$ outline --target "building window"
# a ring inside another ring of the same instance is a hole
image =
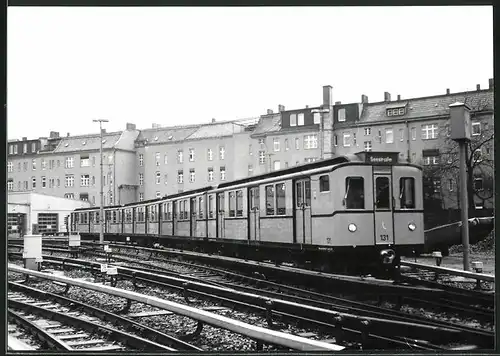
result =
[[[139,173],[139,185],[142,186],[144,182],[144,177],[143,173]]]
[[[36,152],[36,144],[34,141],[31,145],[31,152],[34,153]]]
[[[343,108],[338,110],[338,121],[340,122],[344,122],[346,119],[346,115],[345,108]]]
[[[330,190],[329,185],[329,176],[327,175],[322,175],[324,176],[320,176],[319,180],[320,186],[320,192],[328,191]]]
[[[155,155],[155,164],[156,166],[160,166],[161,154],[158,152],[156,152]]]
[[[72,175],[66,175],[65,178],[65,187],[73,187],[74,185],[74,176]]]
[[[393,143],[394,141],[393,129],[386,129],[385,131],[386,139],[386,143]]]
[[[161,193],[162,192],[158,191],[156,193],[156,198],[160,198],[161,197]]]
[[[296,126],[297,124],[297,115],[295,114],[290,114],[290,126]]]
[[[220,167],[220,179],[221,181],[225,181],[226,177],[226,172],[225,167]]]
[[[13,154],[13,145],[9,145],[9,154]]]
[[[21,172],[21,162],[18,162],[18,171]]]
[[[405,108],[397,108],[393,109],[387,109],[386,113],[388,117],[389,116],[401,116],[405,114]]]
[[[144,193],[139,193],[139,201],[143,201],[144,199]]]
[[[298,150],[299,150],[299,142],[300,142],[299,138],[295,138],[295,149]]]
[[[288,139],[285,139],[284,143],[285,145],[285,150],[288,151],[289,149],[289,144]]]
[[[411,129],[411,138],[412,140],[416,140],[416,129],[417,128],[413,127]]]
[[[422,125],[422,139],[436,139],[438,135],[438,125],[436,124],[428,124],[426,125]]]
[[[28,190],[28,181],[24,181],[24,190]]]
[[[264,163],[265,165],[265,152],[263,151],[259,151],[259,164],[263,165]]]
[[[139,154],[139,166],[143,166],[144,160],[143,154]],[[95,165],[95,158],[94,156],[94,161],[93,165]]]
[[[248,165],[248,176],[252,176],[253,174],[253,165],[249,164],[251,165]]]
[[[195,156],[194,149],[190,148],[189,151],[189,160],[190,162],[194,162],[195,158]]]
[[[83,175],[81,175],[81,186],[84,187],[88,187],[90,182],[90,176],[87,174]]]
[[[474,178],[474,190],[477,191],[482,191],[484,189],[483,186],[483,178]]]
[[[36,187],[36,177],[32,177],[32,188],[35,189]]]
[[[220,160],[224,160],[225,156],[225,147],[223,146],[219,148],[219,156]]]
[[[313,112],[313,123],[316,124],[320,124],[321,120],[321,118],[320,113],[315,112],[314,114]]]
[[[17,190],[20,191],[21,189],[21,181],[18,181]]]
[[[353,133],[353,146],[357,146],[357,144],[356,133]]]
[[[399,129],[399,131],[400,141],[404,141],[404,129]]]
[[[208,149],[207,152],[207,157],[208,161],[212,161],[213,159],[213,153],[212,149]]]
[[[209,182],[213,181],[214,177],[214,173],[213,168],[208,168],[208,180]]]
[[[155,175],[155,184],[160,184],[161,182],[161,173],[157,171]]]
[[[183,163],[183,152],[182,150],[178,150],[177,155],[177,162],[179,163]]]
[[[252,144],[249,144],[249,155],[253,155],[252,148]]]
[[[84,201],[88,201],[89,199],[88,193],[80,193],[79,198],[80,196],[80,200]]]
[[[32,170],[36,170],[36,159],[32,159]]]
[[[424,158],[423,156],[424,164],[425,165],[435,165],[439,164],[439,156],[425,156]]]
[[[305,136],[304,137],[304,149],[314,149],[318,148],[318,140],[317,135],[307,135]]]
[[[88,167],[90,166],[90,162],[89,157],[88,155],[83,155],[85,156],[80,156],[80,166],[83,167]],[[52,166],[54,164],[50,165]],[[53,161],[51,161],[52,162],[53,164]]]
[[[13,162],[9,161],[7,164],[8,172],[13,172]]]
[[[472,125],[472,135],[474,136],[481,135],[481,123],[479,122],[473,122]]]
[[[481,162],[482,158],[482,153],[481,149],[478,149],[474,151],[473,156],[473,161],[476,162]]]
[[[372,151],[372,142],[370,141],[365,141],[364,144],[364,149],[367,153],[368,152]]]
[[[334,146],[338,146],[338,137],[335,133],[334,138]]]
[[[28,162],[23,162],[23,170],[26,172],[28,168]]]
[[[274,170],[276,171],[280,169],[280,161],[278,160],[273,162]]]
[[[303,113],[299,113],[297,116],[297,126],[303,126],[304,124],[304,115]]]
[[[28,145],[29,144],[25,143],[23,145],[23,153],[27,153],[28,149]]]
[[[189,179],[191,183],[194,183],[195,181],[195,169],[190,169],[190,175]]]
[[[60,185],[60,180],[58,177],[57,182],[57,187],[61,186]]]
[[[350,145],[350,133],[344,133],[343,136],[343,146],[345,147],[349,147]]]
[[[14,145],[14,154],[18,154],[18,146],[16,145]]]
[[[65,193],[64,196],[66,199],[74,199],[74,193]]]
[[[42,170],[46,170],[46,165],[47,167],[45,159],[42,159],[41,162],[41,168]],[[72,165],[71,166],[72,168]]]
[[[13,180],[9,180],[7,183],[8,191],[13,191],[14,189],[14,184]]]
[[[265,144],[264,138],[263,140],[262,138],[258,140],[260,147],[263,148]]]
[[[177,180],[179,184],[182,184],[183,182],[183,172],[184,171],[180,170],[178,172],[178,178]]]
[[[274,151],[280,151],[280,142],[279,138],[275,138],[274,137],[273,142]]]
[[[74,164],[74,160],[73,157],[66,157],[65,162],[65,168],[73,168]],[[44,162],[42,159],[42,170],[43,168]]]
[[[366,136],[371,135],[371,128],[364,128],[364,135]]]

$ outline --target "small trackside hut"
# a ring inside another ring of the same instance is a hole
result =
[[[253,259],[289,262],[321,269],[374,273],[378,270],[397,270],[401,256],[422,248],[424,243],[422,173],[421,168],[411,164],[398,162],[398,152],[361,152],[353,155],[342,156],[221,184],[153,200],[116,207],[106,207],[106,219],[122,219],[121,226],[106,231],[107,239],[125,240],[125,235],[149,245],[158,242],[165,246],[174,246]],[[76,227],[85,237],[96,238],[97,221],[88,217],[95,217],[98,208],[75,210]]]

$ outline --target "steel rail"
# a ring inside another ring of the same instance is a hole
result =
[[[477,273],[466,271],[454,269],[446,267],[436,266],[418,263],[407,261],[401,261],[401,265],[413,268],[427,270],[439,273],[444,274],[454,275],[463,277],[478,280],[482,280],[494,283],[495,281],[495,275],[486,274],[482,273]]]
[[[104,310],[64,296],[41,290],[18,283],[12,282],[8,282],[9,289],[20,291],[29,295],[33,295],[42,299],[49,299],[57,302],[63,305],[69,305],[74,308],[77,307],[89,314],[97,316],[102,320],[107,320],[126,328],[154,340],[154,341],[163,345],[167,345],[174,348],[178,351],[180,346],[181,350],[199,351],[203,351],[203,349],[197,347],[141,324],[130,319]]]
[[[40,272],[30,270],[9,264],[8,270],[41,278],[64,283],[117,296],[171,311],[177,314],[185,316],[213,326],[223,328],[264,342],[299,350],[310,351],[318,351],[322,350],[339,351],[345,348],[341,346],[312,340],[252,325],[188,306],[165,300],[152,296],[148,296],[135,292],[122,290],[118,288],[82,281],[60,276],[55,276]]]

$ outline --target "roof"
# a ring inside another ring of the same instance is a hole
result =
[[[418,98],[406,100],[407,104],[407,109],[405,115],[389,117],[386,116],[386,110],[396,103],[388,103],[384,102],[364,104],[364,109],[360,119],[360,123],[367,122],[372,122],[393,120],[402,119],[413,119],[429,117],[444,116],[449,115],[449,105],[458,102],[466,103],[470,107],[472,111],[492,110],[494,99],[492,90],[482,90],[478,91],[469,92]]]
[[[138,141],[142,141],[147,140],[148,143],[165,143],[183,141],[198,129],[199,125],[192,125],[188,126],[181,126],[164,128],[164,127],[142,130],[137,139]]]
[[[56,149],[54,149],[53,153],[61,153],[77,151],[90,150],[99,150],[100,146],[100,134],[93,134],[91,135],[87,135],[66,137],[62,138]],[[103,149],[113,148],[120,138],[122,133],[120,132],[113,133],[109,133],[103,134]]]
[[[227,123],[215,123],[207,125],[202,126],[188,137],[188,139],[200,139],[217,137],[230,136],[235,133],[242,131],[242,127],[238,125],[233,124],[231,121]]]
[[[262,116],[254,132],[253,131],[253,135],[259,135],[274,132],[280,131],[281,127],[281,115],[282,114],[279,113],[268,116]]]

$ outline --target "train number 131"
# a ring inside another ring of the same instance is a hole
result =
[[[388,241],[389,239],[389,235],[385,234],[381,234],[380,237],[381,241]]]

